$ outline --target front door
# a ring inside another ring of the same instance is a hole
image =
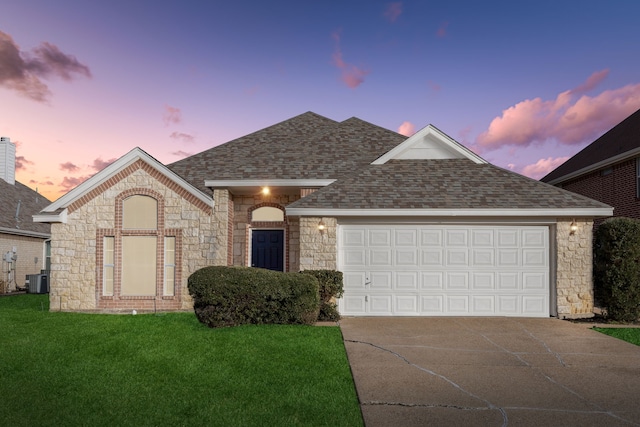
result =
[[[251,263],[252,267],[264,268],[279,271],[284,271],[284,230],[252,230],[252,248]]]

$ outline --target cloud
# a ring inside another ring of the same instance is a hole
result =
[[[180,109],[175,107],[170,106],[165,104],[164,107],[163,121],[166,127],[172,124],[178,124],[182,122],[182,113]]]
[[[411,122],[405,121],[399,127],[397,132],[401,134],[406,136],[410,136],[414,134],[415,132],[415,126]]]
[[[604,91],[593,97],[582,94],[586,91],[594,89],[606,76],[608,69],[592,74],[584,83],[573,89],[558,94],[555,99],[546,101],[539,98],[524,100],[503,111],[501,116],[493,119],[487,130],[478,136],[477,142],[481,147],[493,149],[508,145],[525,146],[553,139],[564,144],[579,144],[590,140],[600,135],[640,108],[640,84],[631,84],[620,88]]]
[[[66,191],[68,191],[76,187],[86,180],[86,179],[90,178],[90,174],[86,176],[78,177],[64,177],[62,182],[60,183],[60,187],[61,187]]]
[[[402,14],[403,10],[403,6],[402,2],[394,2],[388,4],[383,16],[391,22],[395,22],[400,15]]]
[[[441,90],[441,86],[438,84],[430,80],[427,82],[430,89],[434,92],[438,92]]]
[[[73,172],[75,172],[79,170],[79,167],[74,164],[70,162],[65,162],[67,163],[60,164],[60,169],[64,171]]]
[[[34,162],[28,160],[23,156],[16,156],[15,171],[22,170],[26,170],[28,164],[29,165],[34,165]]]
[[[340,31],[336,31],[332,33],[332,37],[336,42],[336,47],[332,56],[333,62],[336,67],[342,71],[341,80],[349,87],[353,89],[357,87],[364,82],[365,76],[369,74],[369,71],[360,68],[352,64],[347,63],[343,59],[340,44],[341,34],[340,36]]]
[[[449,24],[450,23],[446,21],[442,23],[436,32],[436,36],[439,38],[443,38],[443,37],[447,36],[448,32],[447,31]]]
[[[187,143],[192,143],[195,141],[195,137],[192,135],[180,132],[172,132],[169,137],[180,142]]]
[[[178,157],[184,158],[193,155],[193,153],[187,152],[180,150],[176,151],[171,153],[171,154]]]
[[[107,160],[103,160],[100,156],[93,161],[91,168],[97,172],[101,171],[102,170],[106,167],[113,163],[113,162],[117,160],[118,159],[114,158]]]
[[[92,76],[89,67],[81,63],[72,55],[63,53],[56,45],[46,42],[35,48],[30,52],[21,52],[18,46],[10,35],[0,31],[0,85],[17,92],[21,95],[39,102],[47,102],[52,93],[48,87],[41,79],[56,76],[68,81],[79,75],[90,78]]]
[[[560,165],[564,163],[570,157],[564,156],[566,157],[559,157],[555,158],[549,157],[545,159],[539,159],[536,163],[528,165],[523,168],[521,172],[524,175],[534,179],[539,179],[543,177],[556,168]],[[513,164],[508,164],[509,168],[513,170]]]

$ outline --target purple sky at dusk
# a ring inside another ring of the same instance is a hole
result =
[[[17,143],[17,179],[53,200],[137,145],[166,164],[310,110],[338,121],[354,116],[389,129],[407,134],[431,124],[497,165],[538,179],[640,107],[640,2],[630,0],[594,1],[363,1],[127,1],[113,0],[108,2],[25,0],[3,4],[0,16],[0,134]]]

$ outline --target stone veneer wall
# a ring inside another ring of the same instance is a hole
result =
[[[335,218],[305,217],[300,217],[300,270],[319,269],[328,269],[333,270],[337,269],[337,222]],[[325,225],[325,230],[321,233],[318,227],[321,220]]]
[[[593,280],[593,259],[592,252],[593,220],[576,219],[577,231],[572,235],[570,231],[570,225],[572,221],[558,220],[556,232],[557,260],[556,282],[557,286],[557,306],[559,318],[579,318],[592,317],[594,305]]]
[[[50,311],[94,311],[99,309],[97,304],[96,267],[102,260],[96,260],[96,240],[98,230],[115,228],[115,200],[117,195],[131,189],[147,189],[159,193],[164,199],[164,229],[182,229],[181,247],[182,251],[181,277],[176,278],[178,289],[175,294],[180,296],[179,301],[173,301],[170,307],[185,310],[192,308],[192,301],[187,288],[187,280],[190,274],[200,268],[211,265],[225,265],[227,260],[226,241],[227,213],[224,209],[225,194],[218,194],[216,200],[220,205],[212,215],[211,208],[143,162],[139,161],[125,169],[70,206],[67,223],[52,223],[50,303]],[[150,307],[148,300],[129,300],[111,304],[113,308],[105,311],[113,311],[137,309],[145,310],[166,304],[167,297],[156,296]]]

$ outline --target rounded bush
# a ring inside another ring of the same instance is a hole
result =
[[[318,318],[319,321],[336,321],[340,319],[340,315],[337,309],[337,305],[334,299],[342,297],[343,293],[343,273],[335,270],[303,270],[301,273],[312,275],[318,279],[319,283],[320,308]]]
[[[607,317],[613,320],[628,322],[637,320],[640,316],[640,221],[628,218],[619,217],[606,220],[598,228],[595,235],[594,248],[594,285],[596,297],[603,305]]]
[[[188,278],[188,289],[194,300],[194,311],[200,322],[212,327],[234,326],[244,324],[314,324],[318,317],[319,306],[318,281],[312,276],[277,272],[258,268],[213,266],[197,270]]]

